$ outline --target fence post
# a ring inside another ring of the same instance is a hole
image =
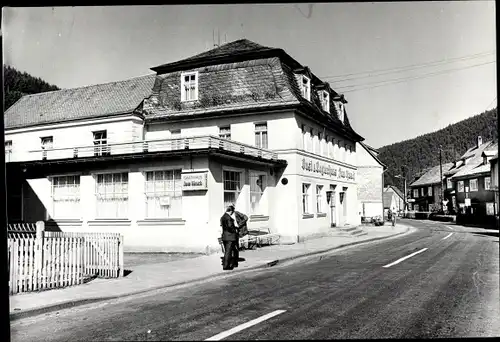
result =
[[[41,279],[42,275],[42,270],[44,254],[44,239],[45,223],[42,221],[36,221],[36,237],[35,250],[34,248],[35,254],[35,278],[37,279],[36,283],[40,285],[43,280]]]
[[[124,252],[123,239],[123,235],[120,235],[119,242],[119,273],[120,271],[119,277],[123,277],[124,275]]]

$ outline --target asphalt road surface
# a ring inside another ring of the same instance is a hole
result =
[[[103,303],[79,307],[11,322],[12,341],[149,340],[188,340],[327,339],[373,338],[427,338],[500,336],[499,283],[499,242],[498,231],[462,227],[427,221],[404,220],[409,224],[420,229],[413,233],[400,237],[341,250],[322,257],[246,273],[198,285],[172,290],[165,290]]]

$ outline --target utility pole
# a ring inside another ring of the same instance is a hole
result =
[[[444,213],[444,208],[443,204],[444,198],[444,189],[443,182],[442,163],[442,147],[440,144],[439,149],[440,168],[440,178],[441,188],[440,195],[441,193],[440,203],[441,201],[440,205]]]

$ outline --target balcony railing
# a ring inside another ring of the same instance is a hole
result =
[[[58,148],[34,150],[24,153],[15,151],[7,161],[15,162],[24,161],[53,160],[120,155],[154,152],[179,151],[187,150],[216,149],[224,151],[229,151],[243,155],[256,157],[268,160],[278,160],[277,153],[238,142],[209,135],[204,136],[196,136],[157,140],[150,140],[122,143],[115,143],[76,147]]]

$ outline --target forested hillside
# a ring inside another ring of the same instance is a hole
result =
[[[497,108],[493,109],[454,124],[435,132],[426,134],[413,139],[400,142],[379,148],[380,153],[379,157],[383,163],[387,164],[388,169],[384,176],[385,185],[394,185],[403,190],[402,181],[394,176],[401,173],[401,167],[405,164],[408,168],[406,171],[408,181],[408,185],[414,180],[412,179],[422,173],[425,169],[439,164],[439,146],[441,145],[443,150],[442,155],[442,163],[451,162],[458,158],[476,143],[477,136],[482,136],[483,142],[498,139]]]
[[[32,94],[50,91],[59,90],[57,86],[48,84],[40,78],[32,76],[25,72],[21,72],[12,67],[4,65],[3,67],[4,75],[4,84],[5,98],[4,107],[6,111],[8,108],[24,95],[28,94]]]

